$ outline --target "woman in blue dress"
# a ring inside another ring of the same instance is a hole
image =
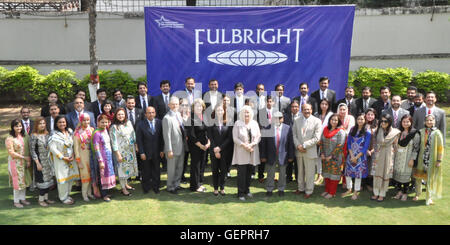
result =
[[[357,117],[357,123],[351,130],[348,136],[347,142],[348,154],[346,162],[345,172],[347,187],[347,192],[343,193],[342,196],[343,197],[352,193],[352,188],[353,184],[352,179],[353,177],[355,179],[354,186],[354,191],[352,196],[352,200],[356,200],[361,187],[361,179],[366,178],[368,174],[367,152],[370,145],[371,135],[370,131],[366,129],[366,122],[364,113],[360,113]]]

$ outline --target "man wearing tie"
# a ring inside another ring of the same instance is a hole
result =
[[[446,118],[445,111],[437,107],[436,106],[435,104],[437,100],[436,98],[436,94],[432,91],[426,93],[426,106],[418,109],[414,114],[413,119],[413,126],[418,130],[424,128],[425,116],[431,114],[433,114],[435,118],[435,127],[439,129],[443,135],[444,143],[445,145],[446,137]]]
[[[291,101],[290,98],[287,97],[283,95],[284,93],[284,85],[282,84],[277,84],[275,87],[275,95],[273,100],[274,102],[275,108],[276,110],[282,112],[280,113],[284,113],[287,111],[287,107],[288,107]]]
[[[305,192],[304,198],[307,199],[312,195],[314,188],[314,181],[316,165],[317,161],[318,161],[317,146],[316,146],[320,139],[322,132],[322,125],[321,120],[313,116],[312,115],[312,107],[309,103],[302,106],[302,112],[303,116],[297,118],[294,123],[292,131],[293,131],[293,138],[296,151],[295,151],[298,167],[298,188],[295,194],[299,194]]]
[[[164,143],[162,133],[162,124],[160,119],[156,118],[156,111],[154,107],[148,106],[145,113],[145,119],[140,120],[137,124],[136,131],[136,138],[139,150],[139,156],[142,161],[142,182],[143,193],[148,193],[151,189],[157,194],[159,193],[160,179],[160,158],[164,157]]]
[[[180,186],[181,178],[183,167],[185,151],[186,147],[187,147],[186,136],[180,113],[178,112],[179,106],[179,98],[173,96],[170,98],[169,105],[170,109],[163,119],[163,123],[164,151],[167,157],[167,191],[173,194],[178,194],[177,190],[181,188]]]
[[[417,93],[417,88],[414,86],[409,86],[407,89],[407,99],[403,100],[401,104],[401,108],[406,109],[404,110],[409,110],[413,105],[414,107],[414,100]]]
[[[380,119],[381,117],[382,111],[387,109],[391,107],[391,103],[390,99],[391,93],[390,88],[385,86],[382,86],[380,89],[380,95],[381,99],[376,101],[372,106],[376,111],[377,113],[377,119]]]
[[[82,113],[86,113],[89,115],[90,119],[90,126],[94,128],[96,127],[96,118],[95,118],[93,113],[84,109],[84,101],[82,98],[78,97],[74,99],[74,108],[75,110],[67,114],[66,115],[67,125],[68,123],[67,127],[73,129],[71,130],[75,130],[76,126],[78,125],[80,116]]]
[[[411,116],[414,116],[414,113],[419,109],[426,106],[426,104],[422,101],[424,101],[423,97],[424,97],[422,93],[417,93],[414,99],[414,105],[409,108],[408,110]]]
[[[299,117],[302,116],[299,112],[299,108],[300,108],[298,100],[294,99],[291,103],[289,107],[290,108],[290,112],[289,113],[285,113],[283,118],[284,124],[286,124],[290,126],[290,128],[292,128],[295,120]],[[296,158],[294,156],[294,161],[292,162],[287,162],[286,171],[287,176],[287,180],[288,182],[293,181],[292,174],[294,171],[295,178],[297,181],[298,177],[297,175],[298,173]]]
[[[22,107],[20,111],[22,118],[22,123],[24,127],[26,134],[30,135],[32,131],[33,126],[33,122],[31,121],[29,117],[30,115],[30,109],[27,107]]]
[[[140,108],[136,108],[135,98],[133,96],[129,95],[126,100],[126,111],[128,118],[131,122],[134,128],[136,129],[136,123],[143,117],[143,113],[141,109]]]
[[[355,102],[357,110],[357,115],[361,113],[364,113],[368,110],[366,109],[372,108],[373,105],[377,100],[373,98],[371,98],[371,88],[366,86],[362,90],[362,98],[358,98]]]
[[[399,128],[401,125],[401,119],[402,119],[404,115],[409,115],[409,112],[406,110],[400,107],[401,105],[401,97],[398,95],[394,95],[393,97],[392,95],[391,106],[391,107],[385,110],[383,110],[382,115],[391,114],[389,115],[393,118],[392,127],[399,129]]]
[[[276,110],[277,112],[277,110],[273,108],[274,103],[271,95],[267,95],[266,98],[266,108],[260,110],[259,109],[257,118],[258,118],[257,122],[259,123],[260,127],[261,134],[261,138],[267,137],[273,135],[273,133],[271,127],[273,115]],[[265,162],[261,162],[261,163],[258,167],[258,179],[261,184],[262,182],[263,184],[264,180]]]
[[[113,101],[114,108],[118,109],[119,108],[124,108],[126,107],[126,103],[123,97],[121,90],[117,89],[115,89],[113,93],[114,100]]]
[[[286,183],[286,166],[288,161],[292,163],[294,156],[294,148],[292,132],[289,126],[283,123],[283,114],[278,111],[273,114],[274,123],[272,129],[271,137],[262,137],[259,146],[261,163],[266,163],[267,171],[266,196],[270,197],[275,187],[274,181],[277,164],[279,167],[279,171],[278,192],[279,196],[283,196]]]
[[[334,90],[328,89],[330,81],[328,77],[321,77],[319,80],[319,84],[320,88],[321,89],[317,90],[311,94],[311,97],[315,98],[316,102],[318,103],[324,99],[322,98],[326,98],[330,103],[331,108],[335,108],[336,104],[336,94]],[[318,109],[320,115],[320,112],[321,114],[320,107]]]
[[[151,98],[151,96],[147,94],[148,90],[147,85],[145,82],[139,82],[138,85],[138,91],[139,95],[137,96],[135,101],[136,107],[140,109],[144,112],[148,106],[153,106],[152,96]]]
[[[161,120],[162,120],[166,113],[168,112],[169,108],[168,106],[170,97],[170,87],[171,89],[170,81],[166,80],[161,80],[160,85],[161,94],[155,97],[153,97],[153,103],[156,110],[156,117]]]
[[[50,106],[50,116],[49,116],[45,118],[47,131],[51,134],[54,129],[54,121],[59,114],[60,114],[60,110],[57,104],[55,103],[51,103]]]
[[[241,109],[245,104],[245,100],[247,99],[244,95],[244,84],[241,82],[237,82],[234,87],[234,91],[235,95],[233,99],[233,107],[234,107],[236,111],[236,115],[235,116],[234,121],[237,121],[237,114],[238,116]]]
[[[202,96],[204,102],[206,107],[205,113],[206,117],[205,123],[207,123],[207,126],[211,126],[212,120],[211,116],[214,109],[216,105],[222,101],[222,93],[218,91],[218,87],[219,85],[217,80],[215,79],[210,79],[208,87],[209,87],[209,91],[205,92]]]
[[[301,83],[299,86],[299,88],[300,96],[294,98],[293,100],[297,100],[298,102],[299,107],[301,107],[303,104],[308,103],[312,105],[312,114],[316,113],[317,111],[318,104],[315,98],[310,96],[308,96],[309,88],[307,83]],[[285,118],[285,122],[287,122],[287,118]]]
[[[103,88],[101,88],[96,91],[97,96],[97,100],[92,103],[91,106],[93,108],[91,108],[94,115],[95,120],[97,119],[100,114],[102,114],[102,110],[101,107],[102,105],[105,101],[107,97],[106,90]],[[75,126],[76,128],[76,125]]]

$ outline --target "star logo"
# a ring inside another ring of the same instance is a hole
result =
[[[162,15],[160,19],[156,19],[155,22],[157,22],[159,28],[184,28],[184,24],[179,23],[175,21],[171,21],[165,18],[164,19],[164,15],[163,17]]]

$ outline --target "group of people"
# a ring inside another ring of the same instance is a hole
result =
[[[31,204],[25,199],[27,187],[39,189],[39,204],[44,207],[54,203],[48,196],[49,191],[56,186],[60,202],[69,205],[75,203],[70,194],[74,184],[80,189],[84,201],[101,198],[108,203],[112,198],[108,190],[115,188],[117,178],[123,195],[130,196],[135,188],[130,185],[132,178],[140,181],[144,193],[159,193],[161,184],[161,168],[167,172],[167,192],[179,194],[190,157],[189,190],[204,193],[204,170],[210,159],[215,196],[225,195],[225,183],[232,166],[236,166],[238,198],[243,201],[253,196],[250,191],[251,179],[257,176],[259,183],[265,183],[267,197],[271,197],[277,186],[279,197],[284,195],[286,183],[295,179],[298,184],[295,194],[310,198],[316,185],[325,184],[325,191],[320,195],[328,199],[335,197],[340,182],[345,190],[343,197],[350,195],[356,201],[363,186],[373,193],[371,200],[384,201],[389,185],[394,185],[397,191],[395,199],[407,200],[409,191],[415,190],[414,202],[418,200],[422,192],[422,185],[426,184],[426,205],[431,204],[442,195],[442,165],[446,128],[444,111],[435,106],[436,94],[431,91],[424,96],[414,87],[407,88],[407,99],[402,101],[399,95],[392,96],[389,87],[381,87],[379,101],[371,97],[371,88],[364,87],[361,98],[354,98],[354,87],[346,87],[344,99],[336,101],[336,92],[328,88],[331,79],[322,76],[319,81],[320,89],[310,94],[307,82],[299,85],[300,95],[292,99],[284,96],[284,85],[278,84],[270,95],[266,92],[263,84],[257,84],[255,96],[244,95],[244,83],[235,83],[233,94],[218,92],[219,83],[215,78],[209,81],[209,91],[203,93],[195,89],[195,79],[189,76],[185,81],[185,89],[171,94],[169,81],[164,80],[160,83],[161,95],[149,96],[146,83],[138,83],[138,96],[129,95],[124,99],[120,90],[114,91],[113,100],[108,100],[105,89],[97,89],[97,100],[91,103],[85,101],[85,91],[76,91],[76,98],[65,106],[59,103],[55,92],[48,93],[49,104],[41,109],[41,117],[30,120],[30,108],[21,108],[21,119],[12,120],[10,134],[6,140],[9,173],[14,192],[14,206],[18,208]]]

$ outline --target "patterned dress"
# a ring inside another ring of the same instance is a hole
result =
[[[82,184],[83,183],[89,183],[91,180],[91,171],[90,166],[92,161],[93,161],[90,144],[92,135],[92,132],[95,130],[91,127],[88,127],[85,131],[81,128],[77,129],[74,138],[74,148],[75,158],[79,166],[82,166],[79,169]]]
[[[120,179],[127,179],[133,176],[137,176],[138,174],[137,162],[135,146],[136,142],[136,137],[134,129],[130,121],[126,121],[128,122],[124,125],[119,125],[115,124],[110,127],[110,135],[112,150],[115,151],[119,151],[122,157],[123,161],[117,164],[117,172]]]
[[[328,178],[332,180],[340,180],[342,173],[344,162],[343,149],[345,144],[346,136],[346,132],[342,129],[332,137],[327,139],[322,133],[321,139],[319,143],[320,151],[322,153],[327,157],[331,156],[332,158],[330,160],[326,160],[322,162],[322,174],[324,178]]]
[[[32,134],[30,141],[30,151],[33,164],[34,173],[35,179],[36,184],[39,189],[45,189],[49,188],[55,184],[53,178],[55,176],[53,167],[50,163],[49,158],[49,151],[48,142],[49,136],[48,134],[42,135],[36,134]],[[35,160],[38,160],[41,166],[42,166],[42,170],[38,172]]]
[[[27,160],[13,158],[8,154],[8,169],[10,180],[10,186],[12,184],[14,190],[23,190],[30,185],[32,181],[30,172],[31,171],[27,170],[32,168],[27,168]],[[28,151],[29,153],[28,142],[28,134],[24,137],[21,136],[17,137],[8,136],[5,141],[5,144],[8,150],[14,152],[23,156],[29,156]]]
[[[410,182],[412,173],[412,167],[409,167],[408,164],[410,160],[416,160],[416,159],[420,145],[420,134],[416,132],[413,139],[409,141],[409,143],[404,147],[399,144],[395,155],[393,175],[394,180],[400,183],[406,183]],[[400,141],[404,140],[405,136],[404,134],[400,134]]]
[[[359,137],[359,131],[354,137],[349,134],[347,142],[348,149],[352,151],[354,157],[360,153],[364,154],[358,159],[356,164],[352,163],[351,160],[350,153],[348,154],[346,162],[345,172],[345,176],[362,179],[367,177],[369,172],[368,170],[367,157],[366,153],[370,145],[371,139],[371,134],[369,130],[367,130],[366,133]]]
[[[106,129],[96,129],[93,134],[92,139],[92,145],[93,151],[95,156],[93,166],[91,166],[91,176],[94,180],[93,183],[94,187],[100,180],[101,185],[101,189],[105,190],[115,188],[116,184],[113,160],[112,155],[112,151],[110,141],[110,137]],[[104,169],[100,169],[100,164],[104,164]]]
[[[50,153],[49,156],[50,164],[52,164],[55,172],[56,179],[59,184],[64,184],[73,180],[79,180],[80,178],[78,168],[75,161],[68,163],[61,158],[65,157],[69,157],[73,156],[73,144],[72,133],[71,129],[67,134],[54,130],[52,135],[49,138],[49,149]]]

